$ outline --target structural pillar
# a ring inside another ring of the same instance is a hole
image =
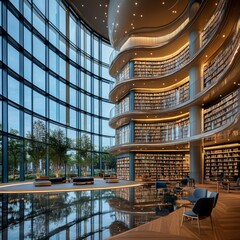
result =
[[[196,141],[190,141],[190,177],[195,179],[196,183],[203,183],[203,167],[202,144],[202,140],[198,140]],[[194,136],[202,133],[202,107],[198,105],[190,106],[189,112],[190,116],[190,136]],[[197,93],[201,92],[202,88],[201,71],[201,66],[196,65],[191,68],[189,72],[189,81],[190,85],[189,89],[190,99],[194,99]],[[193,58],[195,54],[196,54],[200,47],[200,35],[198,31],[191,31],[189,38],[189,46],[190,58]]]

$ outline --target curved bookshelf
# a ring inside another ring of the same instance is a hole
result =
[[[203,75],[204,87],[206,87],[210,85],[222,74],[231,63],[236,55],[240,46],[240,19],[236,25],[235,30],[233,36],[230,36],[230,40],[224,48],[224,50],[220,50],[217,55],[212,58],[209,62],[204,65],[203,70]]]
[[[135,136],[135,143],[139,143],[137,142],[143,143],[160,142],[175,141],[173,140],[181,139],[189,137],[190,132],[189,125],[189,117],[185,118],[170,122],[152,122],[142,123],[136,122],[135,125],[134,138]]]
[[[220,127],[224,125],[228,122],[232,121],[234,118],[239,112],[239,103],[240,99],[239,98],[240,90],[238,89],[225,97],[220,101],[215,104],[204,110],[204,131],[206,132]]]
[[[189,100],[189,82],[188,82],[184,84],[175,89],[163,92],[140,92],[136,91],[135,93],[135,97],[134,102],[135,110],[160,110],[173,107],[186,101]]]

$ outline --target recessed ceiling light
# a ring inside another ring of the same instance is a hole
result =
[[[131,26],[133,26],[133,23],[131,23]]]
[[[208,56],[209,55],[205,55],[206,59]]]
[[[101,21],[105,22],[105,20],[103,20]]]
[[[135,5],[138,5],[137,1],[136,3],[135,1]]]
[[[125,31],[125,35],[127,32],[128,31]]]
[[[83,3],[81,6],[84,7]]]
[[[133,16],[136,16],[135,12],[134,14],[133,12]]]
[[[132,29],[135,29],[135,27],[132,27]]]
[[[141,13],[140,17],[142,18],[143,16]]]
[[[135,53],[133,54],[137,55],[137,53]]]
[[[107,3],[105,6],[106,7],[108,7]]]
[[[222,37],[225,38],[225,34],[223,34]]]
[[[119,10],[117,10],[117,13],[119,13]]]
[[[165,3],[166,2],[162,2],[163,6]]]
[[[97,17],[94,18],[97,19]]]
[[[99,6],[101,7],[102,6],[100,2]]]
[[[118,8],[120,8],[120,5],[118,5]]]
[[[236,82],[233,83],[236,84]]]

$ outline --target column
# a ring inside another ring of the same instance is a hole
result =
[[[202,183],[203,179],[203,167],[202,144],[202,140],[198,140],[196,141],[190,142],[190,177],[195,179],[196,183]],[[194,136],[202,132],[202,110],[201,106],[195,105],[190,107],[189,111],[190,117],[190,136]],[[193,66],[189,72],[189,76],[190,90],[189,88],[190,99],[194,99],[197,93],[201,92],[202,88],[201,71],[201,66]],[[196,30],[190,33],[189,38],[189,45],[190,58],[193,58],[194,56],[200,48],[200,33]],[[192,8],[190,10],[190,15],[194,15],[196,4],[192,4]]]

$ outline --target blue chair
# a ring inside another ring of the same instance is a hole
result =
[[[213,208],[215,208],[218,200],[219,193],[217,192],[212,192],[208,191],[207,193],[207,197],[212,198],[214,198]]]
[[[193,195],[188,197],[184,197],[181,199],[188,200],[193,203],[197,202],[198,199],[207,197],[207,189],[203,188],[198,188],[194,189]]]
[[[196,219],[198,222],[198,230],[200,235],[200,220],[210,217],[211,224],[212,230],[213,228],[211,214],[213,209],[214,203],[214,198],[206,197],[205,198],[201,198],[197,200],[192,209],[192,210],[184,212],[182,218],[181,225],[181,227],[183,223],[185,218],[191,219],[192,220]]]

